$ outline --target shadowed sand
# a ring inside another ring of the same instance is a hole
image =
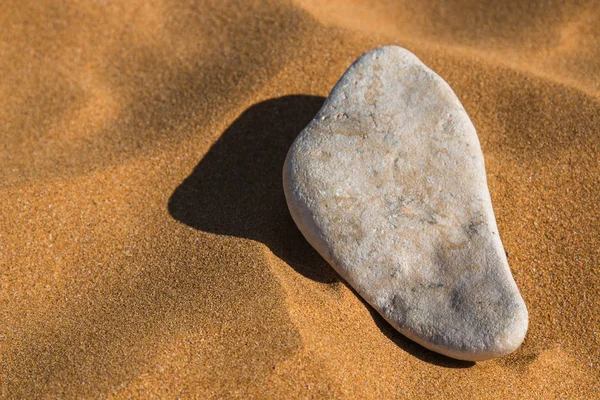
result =
[[[244,111],[222,135],[192,172],[175,191],[169,201],[168,209],[173,218],[201,231],[250,239],[263,243],[277,256],[302,274],[314,280],[325,283],[339,281],[338,276],[304,239],[291,218],[283,194],[280,170],[288,150],[297,135],[316,114],[325,98],[313,96],[288,96],[259,103]]]
[[[101,398],[105,397],[258,398],[594,398],[600,389],[599,233],[600,171],[600,7],[597,2],[339,1],[114,1],[110,2],[7,0],[0,6],[0,279],[0,398]],[[474,365],[457,363],[422,349],[399,335],[353,293],[306,243],[289,218],[280,186],[281,165],[291,141],[316,112],[329,90],[354,59],[366,50],[389,43],[407,47],[451,85],[472,119],[481,141],[494,208],[511,269],[530,311],[530,328],[524,345],[511,356]]]

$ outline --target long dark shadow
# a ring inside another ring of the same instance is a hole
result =
[[[222,135],[196,167],[171,196],[168,206],[170,214],[177,220],[202,231],[256,240],[267,245],[271,251],[300,273],[314,280],[327,283],[339,281],[338,276],[305,240],[291,219],[283,193],[281,178],[282,167],[288,150],[297,135],[316,114],[324,101],[323,97],[305,96],[287,96],[258,103],[245,111]]]
[[[295,95],[276,98],[258,103],[248,109],[228,128],[191,173],[172,194],[168,206],[170,214],[178,221],[202,231],[256,240],[268,246],[272,252],[301,274],[316,281],[326,283],[340,282],[341,278],[335,272],[306,241],[295,225],[288,211],[283,192],[281,173],[287,151],[298,134],[318,112],[325,99],[321,97]],[[451,359],[430,351],[407,339],[396,331],[375,311],[365,303],[378,326],[385,335],[406,351],[422,360],[445,367],[464,368],[475,364]]]

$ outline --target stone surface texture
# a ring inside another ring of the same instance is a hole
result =
[[[457,359],[478,361],[512,353],[522,343],[528,327],[528,312],[511,274],[499,235],[486,180],[484,162],[476,131],[465,110],[448,84],[410,52],[398,46],[387,46],[365,53],[342,76],[317,115],[299,135],[289,151],[283,170],[284,191],[292,217],[305,237],[347,282],[393,326],[405,336],[432,350]]]

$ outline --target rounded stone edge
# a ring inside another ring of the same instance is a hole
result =
[[[466,361],[484,361],[505,356],[514,352],[522,345],[528,330],[529,319],[528,318],[528,311],[521,297],[521,312],[502,336],[497,339],[492,347],[484,351],[470,352],[453,349],[433,344],[426,341],[408,331],[401,329],[393,322],[384,317],[396,330],[409,339],[430,350],[454,359]]]

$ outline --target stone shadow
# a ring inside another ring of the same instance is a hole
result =
[[[282,189],[282,167],[288,150],[297,135],[317,113],[324,101],[323,97],[307,96],[285,96],[256,104],[248,109],[228,128],[191,173],[179,186],[171,196],[168,206],[169,212],[176,220],[202,231],[250,239],[263,243],[275,254],[304,276],[319,282],[330,283],[339,281],[338,275],[332,269],[306,241],[295,225],[289,213]]]

